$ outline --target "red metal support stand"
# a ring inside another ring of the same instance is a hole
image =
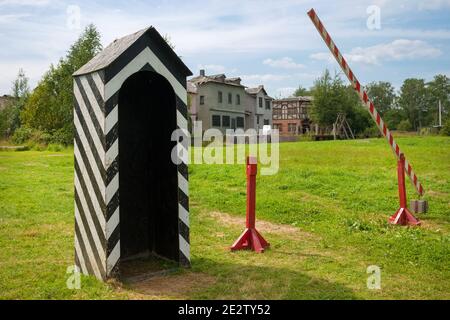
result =
[[[250,249],[259,253],[262,253],[270,245],[258,232],[255,227],[256,218],[255,217],[256,191],[257,162],[255,157],[247,157],[246,171],[247,177],[247,199],[246,222],[246,228],[236,242],[231,247],[231,251],[246,249]]]
[[[408,210],[407,206],[407,202],[405,182],[405,158],[402,152],[399,157],[397,170],[398,176],[398,185],[399,193],[400,207],[396,213],[392,216],[391,216],[389,220],[391,224],[406,225],[421,225],[420,221]]]

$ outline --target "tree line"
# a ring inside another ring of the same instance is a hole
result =
[[[394,130],[420,132],[422,128],[437,126],[439,119],[439,102],[441,103],[442,117],[442,133],[450,136],[450,80],[446,75],[438,74],[431,81],[427,82],[423,79],[408,78],[404,81],[398,93],[390,82],[382,81],[369,83],[365,88],[370,98],[383,118],[389,129]],[[354,132],[360,135],[371,136],[379,133],[369,114],[362,105],[357,94],[350,85],[346,85],[340,74],[331,75],[326,69],[322,76],[318,78],[310,89],[306,89],[300,86],[295,92],[294,96],[310,96],[314,97],[311,118],[322,127],[331,127],[336,120],[338,113],[344,113]]]
[[[29,142],[39,144],[57,144],[68,145],[73,144],[74,133],[73,116],[73,79],[72,74],[90,60],[102,50],[101,37],[96,27],[91,24],[86,27],[81,35],[68,51],[65,57],[61,58],[56,65],[51,65],[48,71],[44,74],[34,90],[30,91],[27,78],[21,69],[13,84],[11,101],[0,113],[0,134],[2,139],[11,139],[15,143]]]
[[[56,65],[50,65],[49,70],[44,74],[34,90],[30,90],[27,78],[23,70],[19,70],[17,78],[12,85],[10,102],[0,110],[0,139],[11,139],[14,143],[59,144],[68,145],[73,144],[74,133],[73,118],[73,81],[72,74],[102,50],[101,35],[93,24],[86,27],[80,36],[69,49],[65,57],[61,58]],[[436,75],[430,83],[422,79],[406,79],[397,93],[391,83],[382,81],[369,83],[366,90],[388,126],[391,130],[418,131],[422,128],[436,125],[438,120],[438,105],[440,100],[442,107],[443,133],[450,136],[450,79],[444,75]],[[295,91],[295,96],[314,96],[311,118],[322,127],[331,127],[336,120],[338,112],[345,114],[354,132],[361,136],[372,136],[378,134],[378,130],[353,89],[345,83],[339,74],[332,75],[326,69],[322,76],[318,78],[310,89],[300,87]],[[173,47],[167,35],[165,40]]]

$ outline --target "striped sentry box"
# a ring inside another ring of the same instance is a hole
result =
[[[368,93],[364,90],[334,42],[317,15],[312,8],[308,13],[308,15],[328,47],[334,57],[351,83],[353,87],[357,92],[361,100],[375,122],[381,133],[387,140],[398,160],[402,152],[394,139],[392,134],[387,127],[373,103],[368,97]],[[410,179],[416,191],[420,196],[424,195],[424,190],[409,162],[405,157],[405,172]]]
[[[74,74],[74,113],[75,135],[74,147],[75,165],[75,262],[84,274],[90,274],[102,280],[118,275],[121,255],[120,183],[119,152],[119,93],[125,81],[137,73],[143,71],[149,71],[165,78],[173,91],[175,98],[173,106],[177,110],[167,114],[176,116],[176,128],[187,131],[187,105],[186,76],[193,75],[154,28],[150,27],[115,41]],[[177,233],[170,241],[176,242],[176,246],[179,250],[178,260],[180,265],[190,266],[189,221],[189,201],[187,159],[184,157],[176,164],[178,189],[175,207],[178,212]],[[188,142],[185,138],[177,147],[183,149],[178,154],[187,154]]]

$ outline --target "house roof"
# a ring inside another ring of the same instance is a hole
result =
[[[264,91],[264,93],[268,98],[273,100],[273,98],[269,96],[263,85],[259,85],[258,87],[252,88],[247,88],[246,91],[249,95],[256,96],[260,91]]]
[[[210,82],[218,83],[235,86],[240,87],[244,87],[241,83],[241,78],[237,77],[231,78],[227,78],[225,74],[218,74],[214,75],[206,75],[204,76],[200,75],[192,78],[187,81],[189,82],[197,85],[199,85]]]
[[[164,39],[153,26],[150,26],[137,32],[115,40],[92,59],[73,74],[75,76],[86,74],[104,69],[111,65],[114,61],[120,57],[125,51],[142,37],[148,34],[150,37],[150,41],[154,42],[155,44],[163,47],[164,52],[168,53],[172,62],[178,66],[187,76],[193,74],[188,68],[170,47]]]
[[[281,102],[298,101],[312,101],[313,99],[313,97],[311,96],[300,96],[298,97],[291,97],[279,99],[275,99],[274,102]]]

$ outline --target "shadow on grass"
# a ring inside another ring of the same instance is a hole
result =
[[[207,287],[199,288],[191,292],[188,298],[201,299],[291,299],[303,299],[307,300],[314,299],[357,299],[352,290],[339,283],[334,283],[321,278],[313,277],[303,272],[281,267],[271,267],[259,265],[251,265],[239,263],[219,262],[207,259],[193,259],[193,269],[185,272],[203,273],[216,278],[215,282]]]

